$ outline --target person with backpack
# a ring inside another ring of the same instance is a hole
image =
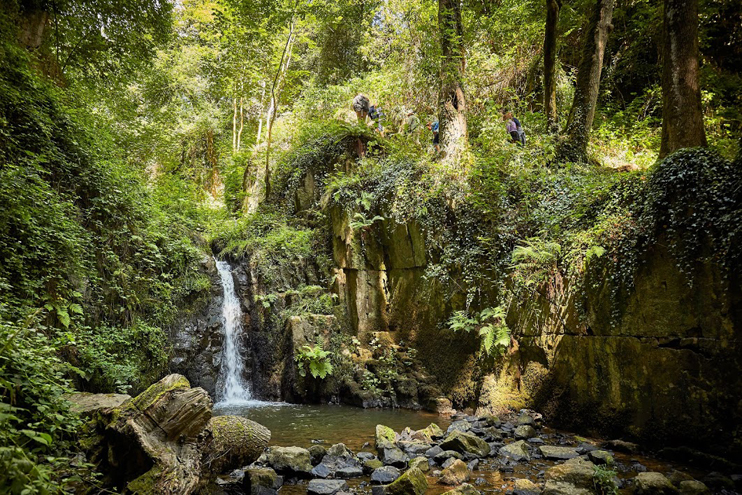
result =
[[[360,123],[365,121],[370,109],[369,107],[370,101],[366,96],[362,94],[358,94],[353,100],[352,107],[356,114],[359,122]]]
[[[384,115],[381,108],[377,105],[371,105],[369,109],[368,115],[372,120],[377,121],[377,130],[382,137],[384,136],[384,131],[382,122]]]
[[[433,144],[435,148],[436,152],[440,152],[439,128],[439,121],[433,122],[428,122],[427,127],[433,134]]]
[[[521,145],[521,146],[525,146],[526,142],[525,133],[519,120],[513,116],[512,112],[506,111],[504,113],[503,119],[506,120],[506,129],[511,138],[511,142],[517,143]]]

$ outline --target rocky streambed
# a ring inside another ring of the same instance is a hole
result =
[[[354,493],[380,495],[408,494],[413,495],[508,493],[523,495],[576,495],[621,493],[650,494],[742,494],[742,478],[729,463],[723,464],[727,471],[723,473],[707,468],[700,470],[681,463],[660,460],[642,455],[637,445],[618,440],[604,442],[550,429],[544,426],[538,413],[524,410],[517,414],[504,417],[464,415],[454,416],[444,431],[435,422],[417,431],[407,427],[398,432],[384,425],[376,425],[374,440],[353,451],[343,443],[329,444],[318,438],[303,446],[272,446],[251,465],[221,477],[207,490],[213,494],[293,494],[328,495]]]

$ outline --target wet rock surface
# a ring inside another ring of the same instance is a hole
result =
[[[742,478],[717,472],[705,473],[680,470],[673,466],[642,456],[640,447],[620,441],[599,442],[552,430],[543,426],[538,415],[530,411],[499,418],[478,416],[456,416],[446,432],[432,426],[416,431],[406,428],[398,432],[383,425],[377,425],[374,445],[356,454],[341,443],[325,449],[326,455],[313,471],[312,490],[329,490],[321,493],[388,495],[400,494],[465,495],[496,493],[512,495],[561,495],[669,493],[695,495],[708,494],[733,495],[737,493],[735,486]],[[320,492],[311,490],[297,471],[280,492],[289,495]],[[419,442],[429,446],[421,455],[408,457],[404,450]],[[388,464],[390,452],[401,453],[408,458],[399,467]],[[516,430],[524,425],[534,429],[529,439],[517,439]],[[487,442],[495,434],[499,441]],[[629,453],[609,448],[614,445]],[[262,461],[267,464],[270,460],[267,456]],[[315,469],[325,468],[321,473]]]

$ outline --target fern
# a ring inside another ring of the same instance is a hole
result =
[[[305,377],[307,373],[307,369],[313,378],[325,379],[328,376],[332,375],[334,368],[330,360],[331,352],[325,350],[319,345],[312,346],[304,345],[297,354],[295,358],[298,370],[300,376]]]
[[[480,353],[489,356],[503,354],[510,344],[510,331],[505,322],[506,312],[501,306],[493,308],[486,308],[477,314],[471,317],[464,311],[460,311],[454,312],[448,321],[449,328],[455,332],[463,331],[469,333],[477,330],[480,341]]]

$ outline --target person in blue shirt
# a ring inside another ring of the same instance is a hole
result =
[[[439,121],[429,122],[426,127],[433,133],[433,144],[436,150],[436,152],[440,152],[439,129]]]

